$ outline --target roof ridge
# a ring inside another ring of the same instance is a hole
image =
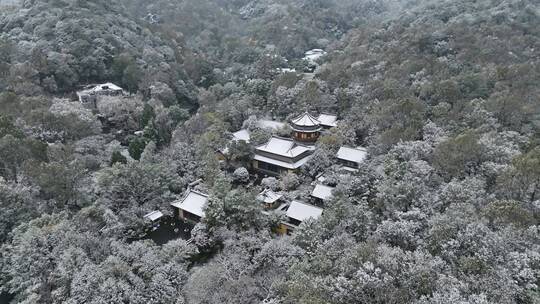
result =
[[[191,189],[190,188],[186,194],[186,197],[192,192],[196,194],[198,194],[205,197],[209,197],[209,195],[199,191]]]
[[[302,118],[307,117],[311,122],[311,123],[320,125],[321,122],[314,116],[307,111],[305,111],[305,112],[299,115],[292,119],[293,124],[297,124]]]

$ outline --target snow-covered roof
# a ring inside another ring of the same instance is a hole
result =
[[[318,122],[319,120],[321,125],[331,127],[336,127],[337,125],[337,117],[336,115],[326,114],[320,114],[318,118],[317,117]]]
[[[343,160],[357,163],[359,164],[363,162],[367,156],[367,151],[365,148],[361,147],[355,148],[345,147],[341,147],[337,153],[337,158]]]
[[[319,120],[307,112],[304,112],[304,113],[291,120],[291,121],[294,125],[306,127],[315,127],[320,125],[321,123]]]
[[[257,122],[257,126],[260,128],[265,129],[270,129],[275,130],[280,129],[286,126],[286,124],[282,122],[274,121],[272,120],[262,119]]]
[[[326,185],[317,184],[314,189],[311,195],[311,196],[324,200],[328,200],[332,198],[333,196],[332,192],[334,189],[333,187],[325,186]]]
[[[237,141],[242,140],[249,142],[250,140],[250,134],[249,130],[245,129],[242,129],[232,134],[233,136],[233,140]]]
[[[346,171],[352,173],[358,172],[358,169],[356,168],[352,168],[345,166],[341,166],[336,169],[339,171]]]
[[[204,217],[204,210],[203,210],[206,205],[208,201],[208,195],[196,191],[190,190],[188,192],[182,200],[175,202],[171,204],[172,206],[183,210],[200,217]]]
[[[119,91],[123,90],[122,88],[112,83],[103,83],[105,84],[101,84],[89,87],[79,93],[89,94],[96,93],[103,91]]]
[[[324,173],[322,173],[317,176],[317,181],[323,183],[321,182],[325,182],[327,178]]]
[[[319,218],[323,211],[323,209],[302,202],[296,201],[292,201],[286,213],[288,217],[302,222],[310,218],[316,219]]]
[[[266,189],[257,196],[257,199],[267,204],[272,204],[281,199],[283,195],[276,193],[273,191],[269,189]]]
[[[327,54],[326,53],[324,50],[320,49],[311,49],[313,50],[306,51],[305,54],[304,60],[313,61],[314,61],[323,56]]]
[[[311,159],[312,155],[309,155],[297,161],[298,162],[291,163],[278,160],[264,156],[256,154],[254,157],[254,161],[255,160],[275,165],[283,168],[290,169],[297,169],[304,165],[309,159]]]
[[[321,49],[311,49],[313,50],[306,51],[305,55],[306,53],[306,55],[315,54],[325,53],[325,51]]]
[[[313,148],[297,144],[291,139],[284,138],[273,136],[267,143],[260,146],[256,148],[256,151],[266,152],[286,157],[293,158],[299,156],[307,151],[311,151]]]
[[[158,211],[153,211],[145,215],[144,218],[150,220],[150,221],[154,221],[162,217],[163,217],[163,213],[161,211],[157,210]]]
[[[277,69],[279,72],[286,73],[292,73],[296,72],[296,69],[292,68],[279,68]]]

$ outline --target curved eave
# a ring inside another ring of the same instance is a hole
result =
[[[291,129],[296,132],[308,133],[312,133],[319,132],[323,129],[320,127],[315,128],[317,129],[306,129],[298,128],[294,126],[292,126]]]

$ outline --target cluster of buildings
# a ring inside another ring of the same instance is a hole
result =
[[[311,157],[316,148],[314,144],[322,133],[329,129],[337,126],[337,115],[321,114],[316,117],[306,112],[291,120],[289,124],[292,130],[291,138],[273,136],[265,143],[255,147],[251,165],[253,170],[267,176],[276,176],[287,173],[297,172]],[[317,219],[323,212],[323,208],[317,207],[332,199],[334,188],[317,181],[314,187],[309,200],[312,204],[296,200],[287,201],[282,194],[266,189],[258,195],[257,199],[265,209],[265,213],[276,212],[284,215],[284,219],[278,227],[278,234],[289,234],[307,219]],[[171,204],[175,211],[175,217],[184,221],[198,222],[205,216],[204,209],[210,197],[206,194],[189,189],[182,199]],[[337,162],[344,171],[351,172],[357,171],[360,165],[368,155],[366,149],[360,147],[356,148],[344,146],[340,148],[336,155]],[[245,128],[232,134],[232,141],[241,141],[250,142],[250,132]],[[260,128],[277,129],[284,127],[285,123],[265,120],[261,120],[258,124]],[[227,153],[227,149],[223,149],[218,153]]]
[[[337,116],[328,114],[320,114],[317,118],[306,112],[301,115],[291,120],[290,125],[292,132],[292,138],[286,138],[274,136],[265,144],[255,147],[254,157],[252,163],[252,168],[264,174],[277,176],[286,173],[296,173],[311,157],[316,148],[314,144],[322,133],[331,128],[337,126]],[[364,161],[368,153],[365,148],[341,147],[336,156],[337,160],[343,167],[346,171],[353,171],[357,170],[359,165]],[[249,143],[249,130],[241,130],[233,134],[233,139],[238,140],[242,139]]]
[[[323,132],[337,126],[338,120],[336,115],[322,113],[316,116],[306,112],[290,120],[288,124],[292,130],[290,138],[273,136],[265,143],[255,147],[254,154],[251,164],[251,169],[264,175],[277,176],[288,173],[295,173],[310,160],[316,148],[314,144]],[[333,188],[318,182],[314,187],[310,197],[313,204],[295,200],[289,202],[285,200],[283,195],[267,189],[260,193],[257,198],[264,208],[266,213],[273,212],[278,212],[284,215],[284,219],[278,227],[278,232],[282,234],[289,234],[303,222],[311,218],[316,219],[322,214],[323,209],[315,205],[323,205],[324,201],[331,200]],[[193,190],[188,190],[182,199],[171,204],[175,213],[175,218],[188,222],[198,222],[205,217],[205,208],[209,199],[209,195]],[[78,100],[88,108],[95,109],[101,96],[122,96],[126,94],[122,88],[112,83],[107,83],[86,87],[77,93]],[[356,171],[367,155],[365,148],[341,147],[336,155],[337,160],[343,170],[350,171]],[[283,129],[288,123],[262,119],[257,123],[260,128],[275,130]],[[154,211],[144,216],[144,220],[152,224],[153,228],[158,228],[160,219],[165,215],[159,211]],[[232,134],[232,141],[239,141],[250,142],[250,132],[245,128]],[[313,52],[311,60],[318,56],[322,56],[321,52]],[[219,152],[224,155],[228,153],[226,147]]]
[[[290,234],[303,222],[309,219],[317,219],[322,214],[323,209],[314,205],[296,200],[289,202],[285,200],[282,194],[266,189],[257,196],[257,200],[264,206],[264,214],[269,214],[269,212],[279,212],[284,215],[284,219],[280,224],[277,230],[278,234]],[[208,194],[189,189],[180,200],[170,203],[174,210],[174,217],[179,220],[196,223],[202,220],[205,216],[205,207],[208,203],[210,198]],[[317,185],[311,196],[318,196],[324,200],[331,199],[333,188],[321,185]],[[155,213],[160,211],[154,211],[145,217],[151,217]]]

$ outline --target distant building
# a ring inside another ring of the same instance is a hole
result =
[[[286,214],[287,219],[281,222],[278,232],[281,234],[289,234],[293,231],[303,222],[309,219],[317,219],[322,215],[323,209],[316,207],[312,205],[297,201],[293,201],[287,209]]]
[[[337,127],[337,115],[327,114],[321,113],[318,117],[317,119],[320,123],[321,127],[322,127],[325,129],[329,129],[335,127]]]
[[[314,189],[311,194],[311,195],[317,202],[318,203],[322,203],[325,201],[331,200],[333,197],[333,193],[332,193],[335,188],[327,186],[320,184],[316,184],[315,188]]]
[[[367,150],[362,147],[355,148],[347,147],[341,147],[337,153],[337,157],[339,161],[344,167],[345,170],[352,171],[357,171],[361,163],[366,159],[367,155]]]
[[[294,173],[309,160],[313,151],[313,147],[310,147],[296,143],[295,140],[273,136],[266,144],[256,147],[253,162],[253,168],[261,172],[271,175],[278,175],[289,172]]]
[[[317,60],[328,53],[321,49],[313,49],[306,52],[305,51],[305,55],[302,59],[306,61],[308,65],[307,68],[306,72],[314,72],[318,65]]]
[[[296,69],[292,68],[278,68],[277,71],[281,73],[296,73]]]
[[[198,222],[205,217],[204,209],[208,202],[208,195],[203,193],[192,190],[188,190],[187,194],[180,200],[171,204],[172,207],[175,208],[175,217],[185,221]]]
[[[276,193],[269,189],[267,189],[263,191],[256,197],[258,201],[264,204],[264,208],[267,209],[275,209],[280,203],[282,201],[283,195]]]
[[[322,129],[321,126],[321,122],[316,118],[307,112],[306,112],[291,120],[290,124],[293,131],[293,137],[296,141],[308,143],[314,143],[318,138]]]
[[[77,92],[78,100],[88,108],[97,108],[98,96],[120,96],[124,94],[124,92],[122,88],[112,83],[107,83],[93,86],[88,86],[83,90]]]
[[[321,49],[311,49],[313,50],[306,51],[305,54],[304,60],[312,61],[313,62],[325,55],[328,53]]]

